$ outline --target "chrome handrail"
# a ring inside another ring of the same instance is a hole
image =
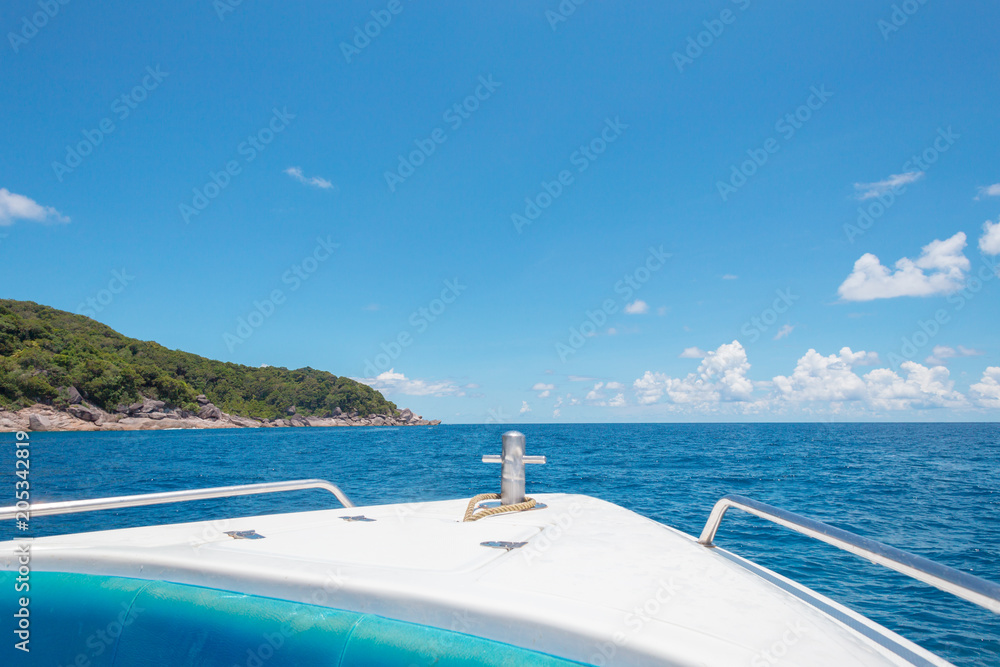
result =
[[[15,518],[16,514],[27,511],[33,517],[112,509],[178,502],[309,489],[315,488],[327,490],[334,494],[344,507],[354,507],[354,505],[340,489],[332,483],[321,479],[306,479],[281,482],[274,482],[207,488],[91,499],[37,503],[19,507],[11,506],[0,508],[0,520]]]
[[[727,495],[720,499],[714,506],[698,541],[702,546],[713,547],[713,539],[728,508],[736,508],[867,559],[874,563],[882,565],[1000,614],[1000,585],[992,582],[884,544],[780,508],[737,495]]]

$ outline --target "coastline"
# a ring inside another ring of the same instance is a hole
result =
[[[426,420],[406,408],[395,415],[382,414],[365,417],[343,414],[326,417],[296,415],[292,407],[288,418],[265,420],[225,413],[214,406],[197,414],[166,408],[161,402],[147,400],[139,408],[123,413],[108,413],[94,406],[84,403],[69,406],[64,410],[48,405],[38,403],[14,412],[0,409],[0,432],[31,431],[35,432],[164,430],[171,429],[270,428],[377,426],[431,426],[441,424],[440,420]]]

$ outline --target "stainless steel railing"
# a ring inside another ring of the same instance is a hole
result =
[[[720,499],[713,508],[698,542],[707,547],[714,547],[713,540],[727,509],[736,508],[862,557],[933,586],[1000,614],[1000,585],[927,559],[786,510],[737,495],[727,495]]]
[[[334,494],[344,507],[354,507],[354,505],[342,491],[333,483],[320,479],[299,480],[219,487],[80,500],[38,503],[0,508],[0,520],[13,519],[18,513],[27,512],[33,517],[112,509],[238,496],[292,491],[317,488],[326,490]]]

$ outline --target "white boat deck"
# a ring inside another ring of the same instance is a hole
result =
[[[812,666],[948,665],[945,661],[820,595],[723,550],[704,548],[689,536],[607,502],[581,495],[543,494],[535,497],[546,508],[461,523],[467,500],[361,507],[105,531],[34,539],[30,564],[34,571],[72,572],[170,581],[368,613],[453,630],[597,665]],[[0,563],[6,570],[17,569],[14,542],[0,543]],[[528,542],[511,550],[481,546],[488,541]],[[264,539],[234,539],[224,531],[256,531]],[[342,518],[362,515],[375,521],[347,521]]]

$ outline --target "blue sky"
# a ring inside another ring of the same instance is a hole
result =
[[[997,262],[1000,258],[1000,91],[996,3],[847,2],[798,6],[750,1],[690,3],[511,2],[498,4],[380,2],[267,4],[252,0],[182,1],[157,5],[13,0],[0,9],[3,144],[0,165],[1,294],[86,314],[129,335],[230,362],[321,368],[372,383],[398,404],[449,422],[808,420],[994,420],[1000,417]]]

